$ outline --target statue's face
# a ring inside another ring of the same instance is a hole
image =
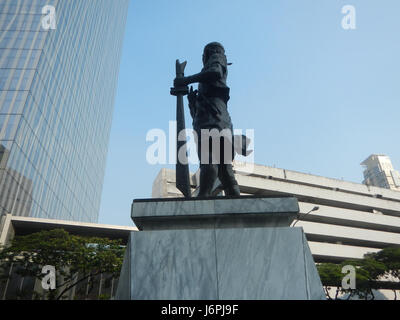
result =
[[[207,62],[210,56],[217,53],[222,54],[224,54],[224,50],[219,46],[210,46],[205,51],[203,55],[203,64],[205,65]]]

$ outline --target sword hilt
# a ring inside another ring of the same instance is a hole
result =
[[[179,78],[184,77],[184,71],[187,64],[187,61],[185,61],[182,63],[179,62],[179,59],[177,59],[176,62],[176,77]]]
[[[183,96],[188,94],[189,92],[188,86],[184,86],[186,87],[176,87],[178,88],[172,87],[170,90],[170,94],[174,96],[178,96],[179,95]]]
[[[184,76],[184,71],[187,64],[187,60],[182,63],[179,62],[179,59],[177,59],[176,62],[176,78],[183,78]],[[183,96],[188,94],[189,92],[188,86],[183,86],[185,87],[175,87],[171,88],[170,93],[171,95],[176,96],[181,95]]]

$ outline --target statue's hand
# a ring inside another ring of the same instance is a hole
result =
[[[197,94],[198,92],[197,90],[193,90],[193,85],[192,87],[191,85],[190,90],[188,94],[188,98],[189,104],[194,104],[197,98]]]
[[[184,87],[188,85],[189,83],[188,78],[186,77],[182,77],[180,78],[175,78],[174,81],[174,87],[176,88],[180,87]]]

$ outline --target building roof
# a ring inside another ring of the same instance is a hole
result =
[[[69,221],[50,219],[34,218],[30,217],[10,216],[11,222],[16,234],[23,235],[41,231],[44,230],[49,230],[61,228],[70,233],[76,235],[98,237],[103,237],[111,239],[121,239],[125,243],[128,241],[129,235],[132,231],[138,231],[137,227],[125,226],[120,226],[92,223],[86,223],[73,221]]]

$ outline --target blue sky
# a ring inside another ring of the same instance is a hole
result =
[[[175,59],[187,60],[186,75],[200,72],[202,49],[209,41],[220,41],[225,47],[228,60],[234,64],[229,69],[228,84],[232,91],[228,106],[235,128],[255,130],[255,163],[356,182],[362,182],[362,168],[359,163],[374,152],[389,155],[396,169],[400,169],[399,127],[400,117],[400,37],[400,2],[396,0],[375,1],[371,0],[261,0],[257,1],[211,0],[196,1],[190,0],[132,1],[129,10],[103,191],[99,222],[120,225],[131,225],[130,206],[133,199],[151,197],[152,183],[161,168],[174,165],[150,165],[146,160],[146,151],[152,142],[145,142],[148,130],[158,128],[168,132],[168,122],[175,119],[176,99],[169,95],[175,72]],[[353,5],[356,10],[356,30],[345,30],[340,26],[343,15],[340,11],[344,5]],[[191,119],[186,105],[186,125],[191,128]]]

